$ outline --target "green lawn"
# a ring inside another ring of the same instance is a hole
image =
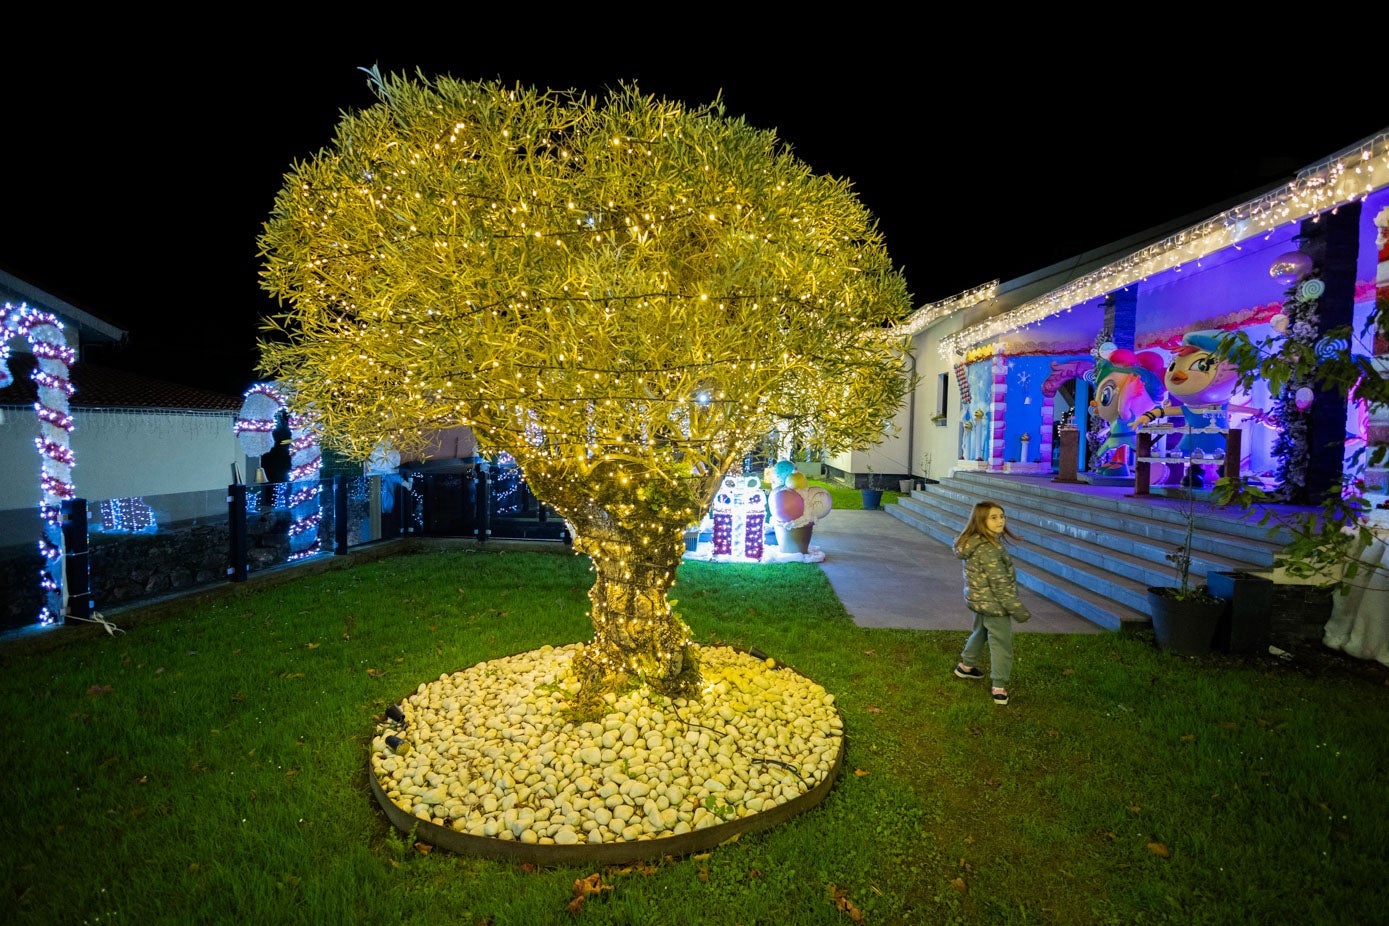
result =
[[[964,633],[859,629],[846,615],[817,565],[683,564],[674,595],[697,640],[758,648],[823,684],[837,699],[848,735],[845,769],[824,803],[786,823],[697,855],[612,868],[526,866],[459,856],[415,842],[390,826],[370,792],[365,768],[375,716],[426,680],[502,655],[588,638],[588,560],[555,553],[448,551],[396,556],[260,588],[240,586],[113,619],[126,633],[14,641],[0,648],[7,726],[4,802],[12,826],[2,848],[7,922],[31,924],[551,924],[852,924],[947,923],[1054,924],[1382,923],[1389,907],[1386,736],[1389,695],[1384,666],[1339,658],[1297,659],[1171,656],[1143,636],[1019,634],[1010,706],[993,706],[985,684],[949,676]],[[595,874],[605,887],[569,913],[576,881]]]

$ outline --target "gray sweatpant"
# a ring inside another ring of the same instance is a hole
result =
[[[961,662],[970,667],[978,666],[986,641],[990,656],[990,673],[993,687],[1005,688],[1010,678],[1013,663],[1012,620],[1006,616],[985,616],[975,612],[973,621],[972,630],[962,651]]]

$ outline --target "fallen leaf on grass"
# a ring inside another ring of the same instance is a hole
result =
[[[869,712],[877,713],[881,713],[882,709],[876,707],[871,705],[867,705],[865,709]]]
[[[100,696],[112,693],[113,689],[110,685],[91,685],[87,691],[87,694],[94,696]]]
[[[589,894],[598,893],[604,890],[612,890],[612,886],[603,884],[601,874],[596,872],[582,879],[576,879],[573,883],[574,898],[567,904],[567,909],[572,912],[578,911]]]
[[[1074,674],[1074,669],[1069,667],[1062,670],[1062,674],[1068,676]]]
[[[866,655],[871,655],[869,656],[875,655],[875,651],[873,650],[868,650],[863,652]]]
[[[967,892],[967,886],[964,880],[960,877],[956,877],[950,882],[952,887],[962,894]]]
[[[1193,734],[1187,734],[1180,737],[1181,742],[1187,742],[1194,741],[1197,737]]]
[[[1223,728],[1232,730],[1237,728],[1237,724],[1233,722],[1227,721],[1222,721],[1218,724]]]
[[[982,734],[982,728],[978,727],[969,727],[966,731],[972,735],[978,736]]]
[[[155,670],[155,674],[161,674],[165,671],[165,667],[160,667]]]
[[[526,873],[532,873],[536,870],[536,866],[531,863],[527,862],[521,864],[522,871]]]
[[[836,910],[846,913],[850,920],[856,923],[862,922],[863,914],[849,899],[846,892],[838,888],[834,884],[830,884],[829,889],[831,900]]]
[[[422,842],[417,842],[414,844],[414,848],[420,855],[428,855],[432,850],[432,845]]]
[[[1170,852],[1167,846],[1161,843],[1155,842],[1148,842],[1147,847],[1151,852],[1164,858],[1170,857]]]
[[[1130,805],[1127,809],[1132,813],[1137,814],[1141,812],[1141,807],[1138,805]]]
[[[317,648],[322,644],[316,643],[309,643],[305,645],[309,649]]]
[[[382,677],[386,672],[372,668],[366,670],[369,677]]]

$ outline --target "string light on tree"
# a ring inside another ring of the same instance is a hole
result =
[[[337,138],[354,140],[293,168],[262,235],[265,288],[290,309],[269,323],[281,335],[263,342],[261,371],[283,385],[293,408],[314,411],[327,443],[351,458],[365,459],[383,439],[403,452],[423,449],[431,431],[467,425],[489,453],[511,453],[532,492],[570,525],[576,551],[593,560],[590,618],[595,633],[574,663],[586,696],[637,676],[674,695],[698,681],[697,652],[668,595],[684,552],[684,528],[698,520],[747,449],[788,420],[801,421],[831,453],[870,445],[910,386],[901,361],[910,344],[887,328],[908,315],[910,299],[872,218],[846,182],[815,174],[772,134],[725,115],[721,102],[694,108],[621,87],[600,99],[485,82],[385,77],[370,73],[378,104],[345,116]]]

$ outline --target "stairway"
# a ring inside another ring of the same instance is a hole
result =
[[[1007,513],[1009,529],[1020,538],[1008,544],[1019,583],[1106,629],[1119,631],[1150,625],[1147,587],[1179,584],[1177,569],[1165,556],[1183,542],[1185,531],[1184,503],[1174,499],[1126,497],[1124,489],[1053,483],[1050,477],[1021,477],[962,471],[918,489],[885,507],[886,512],[948,546],[963,528],[975,503],[987,499],[1000,503]],[[1291,538],[1285,534],[1270,538],[1268,527],[1240,517],[1238,509],[1219,509],[1197,501],[1190,582],[1204,585],[1207,571],[1257,571],[1271,568],[1274,556]]]

